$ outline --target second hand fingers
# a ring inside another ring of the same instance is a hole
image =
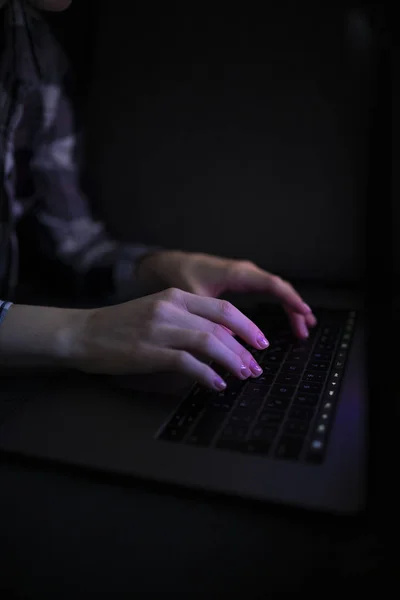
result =
[[[300,338],[304,339],[308,338],[309,334],[308,327],[305,320],[305,316],[301,315],[286,307],[285,308],[285,312],[286,312],[292,329],[295,335]]]

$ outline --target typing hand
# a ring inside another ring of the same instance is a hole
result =
[[[240,379],[259,376],[262,371],[249,351],[241,344],[240,339],[258,350],[267,348],[268,343],[263,334],[254,323],[227,301],[196,295],[176,289],[170,289],[122,304],[79,312],[74,331],[68,334],[70,355],[72,366],[87,372],[118,375],[174,372],[183,374],[214,390],[223,390],[227,385],[208,363],[213,361]],[[238,340],[230,334],[227,329],[237,335]]]

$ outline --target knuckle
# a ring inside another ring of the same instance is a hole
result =
[[[212,333],[208,332],[201,332],[199,338],[199,345],[202,350],[206,352],[211,350],[213,343],[214,337]]]
[[[162,320],[166,318],[168,314],[169,308],[168,302],[164,300],[158,300],[153,304],[151,314],[153,320]]]
[[[277,275],[273,274],[270,275],[270,280],[274,285],[278,286],[282,285],[283,281],[281,277]]]
[[[239,355],[242,363],[247,364],[249,364],[253,357],[250,352],[249,352],[242,347]]]
[[[170,288],[166,290],[165,289],[164,296],[169,302],[175,303],[179,302],[182,296],[182,291],[176,288]]]
[[[232,271],[237,275],[245,274],[246,272],[255,268],[255,264],[252,261],[248,260],[238,260],[240,261],[235,261],[232,265]]]
[[[222,326],[218,324],[213,324],[212,326],[212,330],[211,332],[213,336],[220,340],[224,338],[224,336],[226,333],[226,331],[223,326]]]
[[[233,306],[229,301],[225,300],[220,300],[219,303],[219,309],[220,313],[223,317],[227,317],[229,318],[232,314],[234,310]]]
[[[176,352],[174,362],[175,367],[177,371],[185,371],[186,368],[188,364],[189,355],[186,351],[182,350]]]
[[[246,269],[253,268],[256,266],[253,261],[247,260],[241,260],[239,263],[239,264],[242,269]]]

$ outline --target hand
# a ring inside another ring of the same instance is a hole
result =
[[[204,254],[196,254],[173,251],[162,251],[144,259],[139,268],[139,276],[147,283],[160,289],[172,286],[202,296],[217,297],[226,292],[264,292],[268,295],[279,300],[288,316],[294,334],[302,339],[309,336],[309,328],[315,326],[317,322],[310,308],[293,288],[291,284],[277,276],[262,270],[250,261],[231,260]]]
[[[207,361],[215,361],[241,380],[261,375],[262,370],[242,344],[229,333],[227,328],[256,349],[265,349],[269,343],[257,326],[227,301],[197,296],[177,289],[169,289],[163,292],[118,305],[85,311],[86,316],[84,322],[78,320],[75,331],[72,354],[75,358],[73,365],[83,371],[110,374],[124,374],[166,372],[178,372],[187,375],[212,389],[223,390],[227,385],[208,364],[199,360],[198,356]]]

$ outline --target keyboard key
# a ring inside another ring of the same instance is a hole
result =
[[[218,394],[209,401],[208,405],[216,410],[227,411],[231,410],[237,401],[238,395],[237,393],[230,393],[226,391]]]
[[[308,354],[309,352],[309,347],[303,346],[293,346],[290,353],[291,355],[295,355],[299,354],[301,355]]]
[[[201,411],[201,410],[197,409],[195,410],[187,411],[184,415],[179,411],[174,415],[168,425],[172,427],[179,427],[177,428],[188,430],[198,417]]]
[[[332,358],[332,352],[322,351],[317,351],[312,354],[312,360],[315,361],[319,361],[330,362]]]
[[[257,415],[258,409],[257,410],[246,408],[242,408],[238,407],[231,413],[230,420],[231,424],[235,424],[250,425]]]
[[[196,397],[192,400],[188,399],[182,403],[165,428],[159,437],[164,440],[175,441],[181,441],[194,423],[203,409],[203,404],[196,401]]]
[[[321,343],[321,342],[317,344],[314,350],[316,351],[314,352],[333,352],[335,348],[336,344],[331,342]]]
[[[278,432],[278,427],[256,427],[253,431],[251,437],[245,445],[244,451],[248,453],[263,454],[268,454],[271,448],[276,436]]]
[[[276,381],[277,383],[292,384],[292,385],[297,384],[300,380],[300,374],[290,373],[285,373],[287,374],[282,374],[277,377]]]
[[[284,374],[288,373],[301,374],[304,369],[304,365],[290,363],[286,363],[282,365],[281,373]]]
[[[286,414],[283,412],[271,410],[263,410],[259,416],[257,421],[257,425],[264,426],[275,425],[279,425],[283,420]]]
[[[295,364],[299,364],[303,365],[307,362],[308,358],[308,353],[291,353],[293,352],[289,353],[287,357],[286,362]]]
[[[262,365],[269,364],[278,364],[282,362],[285,357],[285,353],[283,352],[277,352],[273,354],[268,352],[265,352],[261,359],[261,363]]]
[[[263,372],[256,380],[257,384],[262,385],[268,385],[272,384],[275,378],[275,374],[267,373],[269,374],[267,374]]]
[[[306,421],[310,421],[312,418],[315,412],[313,408],[311,407],[293,406],[290,411],[289,414],[289,419]]]
[[[199,414],[208,403],[211,395],[207,397],[202,395],[200,396],[189,396],[180,406],[175,414],[173,418],[178,418],[177,415],[182,414],[190,413],[191,414]]]
[[[206,446],[210,445],[213,439],[226,418],[226,413],[222,412],[206,411],[202,416],[187,440],[188,444],[200,446]]]
[[[326,373],[322,373],[310,371],[305,371],[302,377],[302,381],[309,382],[322,383],[325,381],[326,377]]]
[[[240,449],[247,435],[248,427],[238,426],[232,425],[230,424],[225,427],[218,440],[216,446],[219,448],[238,450]]]
[[[336,360],[334,364],[334,368],[338,370],[341,369],[343,369],[344,365],[345,364],[343,359],[338,359],[340,360]]]
[[[324,362],[310,361],[307,366],[307,370],[314,371],[327,371],[329,368],[329,363]]]
[[[299,392],[318,394],[322,391],[322,384],[318,383],[312,383],[302,382],[299,386]]]
[[[268,349],[268,352],[273,353],[271,354],[280,353],[286,353],[290,346],[290,342],[282,342],[278,344],[276,343],[272,343]]]
[[[270,388],[270,386],[260,384],[257,379],[257,382],[249,382],[246,386],[244,392],[245,396],[250,396],[254,398],[259,398],[264,399],[266,396]]]
[[[187,432],[187,429],[183,427],[179,427],[172,425],[167,425],[165,429],[160,433],[159,439],[166,441],[174,441],[178,442],[182,441]]]
[[[329,388],[329,385],[327,390],[324,395],[324,400],[329,402],[330,400],[331,402],[335,401],[339,390],[334,388]]]
[[[318,394],[317,394],[298,393],[300,394],[297,394],[294,400],[294,404],[295,404],[299,406],[310,407],[312,408],[317,406],[319,399],[319,398]]]
[[[330,337],[336,338],[338,335],[340,331],[340,328],[336,326],[330,325],[332,326],[324,326],[322,329],[322,335],[329,337],[332,336]]]
[[[278,444],[276,451],[276,455],[278,458],[294,460],[298,459],[301,453],[303,446],[304,442],[304,438],[295,436],[290,436],[284,435],[281,439]]]
[[[280,365],[278,364],[263,364],[263,375],[265,375],[269,374],[274,375],[279,371],[280,367]]]
[[[293,385],[277,384],[272,387],[271,392],[271,396],[277,397],[292,398],[295,392],[297,386]]]
[[[306,461],[314,463],[319,464],[323,461],[325,453],[326,446],[324,441],[318,438],[315,438],[311,440],[308,448],[306,456]]]
[[[309,352],[311,347],[313,346],[314,342],[313,336],[312,336],[305,340],[297,340],[293,343],[291,351],[293,352],[296,350],[304,349],[305,351]]]
[[[293,420],[288,420],[284,427],[284,434],[295,435],[300,435],[304,437],[307,433],[310,424],[306,421]]]
[[[290,399],[286,398],[281,398],[269,397],[265,405],[265,408],[271,409],[282,410],[286,410],[289,405],[290,401]]]
[[[315,434],[317,434],[319,436],[325,436],[328,430],[328,427],[326,423],[320,422],[322,423],[317,424],[317,425],[315,428]]]
[[[242,408],[251,409],[255,411],[258,411],[261,407],[263,403],[263,398],[257,397],[255,397],[251,395],[243,394],[239,400],[239,402],[237,408]]]
[[[332,401],[330,400],[326,401],[325,401],[322,403],[321,410],[325,412],[332,410],[332,409],[334,405]]]
[[[233,394],[235,393],[237,394],[244,387],[245,381],[241,380],[236,377],[232,375],[228,375],[225,379],[227,386],[225,393],[229,393],[229,392]]]

